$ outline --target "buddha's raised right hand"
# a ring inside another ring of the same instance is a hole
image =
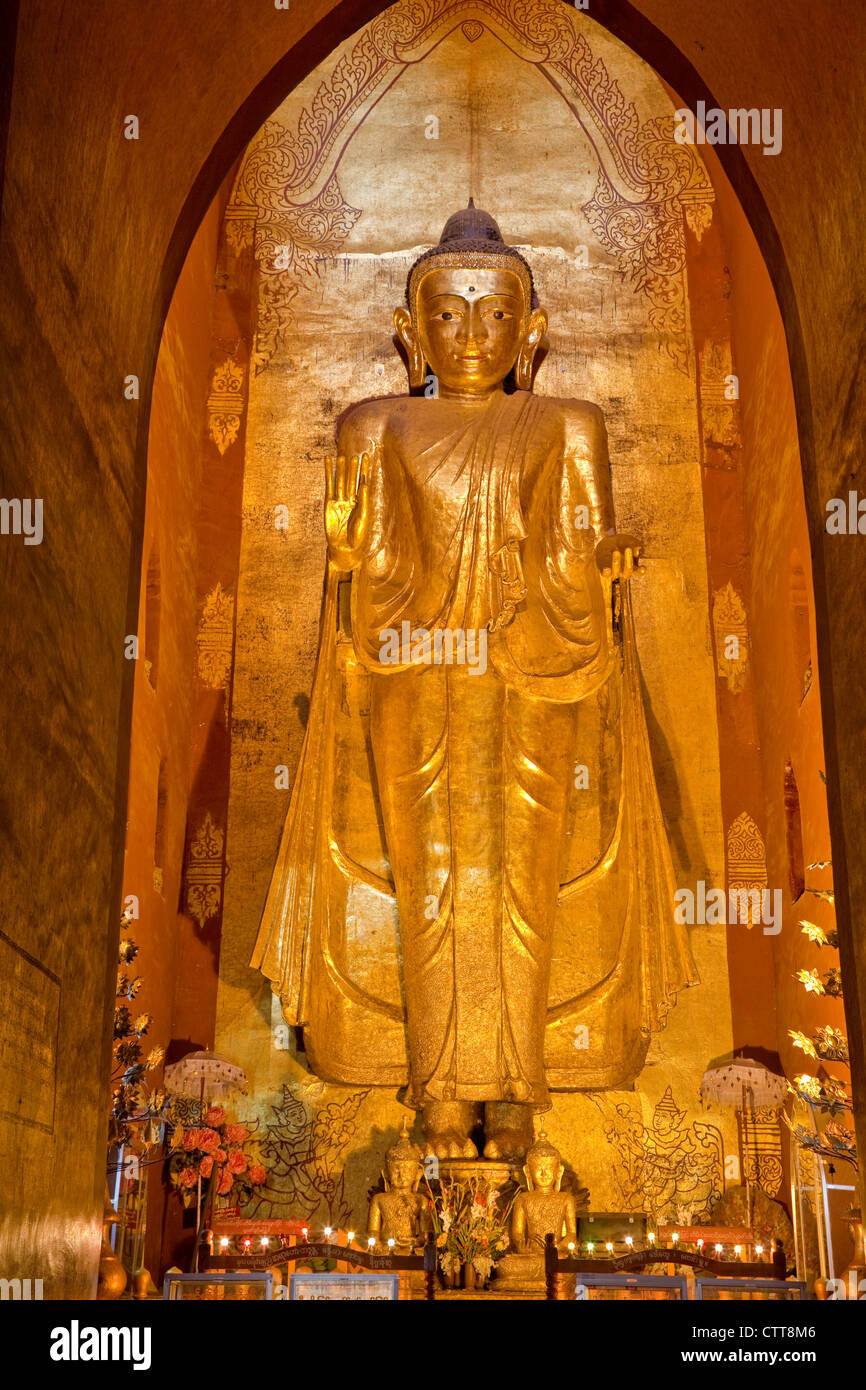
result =
[[[369,471],[376,445],[371,441],[370,450],[359,455],[338,455],[335,461],[330,455],[325,461],[326,483],[325,524],[330,560],[339,569],[345,571],[357,565],[360,559],[366,534],[369,516]]]

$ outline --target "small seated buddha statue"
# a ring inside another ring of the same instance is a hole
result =
[[[559,1152],[542,1129],[527,1153],[523,1171],[528,1189],[518,1192],[511,1210],[510,1233],[512,1250],[497,1263],[497,1288],[527,1289],[543,1286],[545,1277],[544,1245],[547,1234],[552,1233],[559,1249],[565,1249],[569,1243],[576,1242],[578,1200],[571,1191],[560,1191],[565,1167]],[[580,1195],[586,1200],[588,1195],[583,1189]]]
[[[410,1140],[407,1121],[404,1117],[399,1140],[387,1150],[384,1175],[385,1191],[373,1195],[370,1204],[367,1229],[367,1237],[373,1237],[378,1245],[387,1245],[393,1238],[395,1251],[406,1253],[422,1242],[431,1225],[428,1200],[417,1190],[423,1173],[423,1165],[420,1149]]]

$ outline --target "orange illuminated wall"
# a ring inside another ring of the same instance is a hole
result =
[[[165,1046],[170,1062],[191,1048],[212,1046],[219,943],[200,931],[184,908],[182,880],[190,795],[196,776],[196,636],[200,605],[199,574],[203,550],[200,538],[205,453],[202,444],[211,366],[211,334],[218,242],[224,198],[213,203],[191,246],[167,316],[155,379],[149,437],[147,498],[132,729],[123,894],[137,900],[138,919],[130,930],[141,951],[134,966],[145,982],[135,1004],[154,1018],[144,1044]],[[161,1254],[166,1207],[160,1164],[151,1168],[146,1264],[157,1279],[164,1263]],[[181,1215],[173,1196],[168,1207],[170,1244],[179,1238]]]

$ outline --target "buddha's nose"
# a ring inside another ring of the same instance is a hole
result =
[[[480,305],[472,302],[469,307],[469,313],[464,321],[466,325],[465,338],[467,346],[473,345],[485,339],[487,335],[485,322],[481,313]]]

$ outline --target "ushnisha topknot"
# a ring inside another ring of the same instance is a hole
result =
[[[534,1142],[526,1152],[526,1161],[543,1156],[555,1158],[561,1162],[561,1156],[558,1149],[548,1140],[545,1130],[542,1126]]]
[[[403,1116],[399,1138],[386,1152],[386,1162],[412,1160],[421,1163],[421,1150],[410,1140],[407,1117]]]
[[[454,266],[483,269],[511,269],[518,275],[523,284],[528,312],[538,307],[531,269],[519,251],[505,242],[497,222],[489,213],[476,208],[471,197],[467,208],[452,214],[446,223],[438,244],[422,254],[412,266],[407,281],[406,302],[415,319],[417,292],[422,277],[441,266]]]

